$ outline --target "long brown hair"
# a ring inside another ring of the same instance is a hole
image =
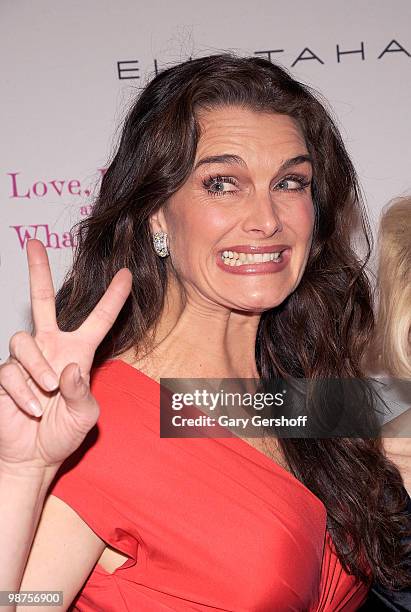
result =
[[[255,349],[259,374],[269,379],[284,375],[308,378],[331,377],[363,377],[360,361],[373,327],[370,288],[364,268],[370,253],[369,227],[361,200],[355,172],[333,120],[312,90],[296,81],[283,69],[261,58],[219,54],[185,62],[160,72],[141,92],[125,120],[118,149],[105,174],[91,216],[79,222],[74,263],[57,295],[56,303],[60,328],[67,331],[77,328],[94,307],[118,268],[129,267],[134,279],[132,292],[111,331],[98,348],[95,365],[128,349],[145,345],[162,312],[167,284],[166,261],[153,252],[148,216],[161,207],[183,185],[192,170],[200,131],[196,112],[224,105],[239,105],[255,111],[282,113],[293,117],[301,126],[313,163],[314,175],[312,187],[315,212],[315,227],[309,260],[299,287],[278,307],[261,315]],[[388,587],[408,585],[410,579],[402,565],[405,554],[399,542],[405,532],[404,499],[399,471],[383,456],[380,439],[336,438],[332,439],[282,439],[281,445],[293,473],[324,503],[328,514],[328,527],[344,569],[368,582],[364,561],[371,567],[373,577]],[[356,217],[366,244],[366,257],[362,262],[353,250],[349,222]]]

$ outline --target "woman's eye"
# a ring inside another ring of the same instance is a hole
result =
[[[227,194],[235,194],[238,190],[228,187],[231,185],[235,186],[237,184],[234,178],[230,177],[216,176],[210,176],[202,182],[204,186],[211,195],[216,196],[223,196]]]
[[[278,183],[277,182],[276,188],[283,191],[303,191],[306,187],[310,185],[310,181],[308,179],[301,177],[288,177],[283,179]]]

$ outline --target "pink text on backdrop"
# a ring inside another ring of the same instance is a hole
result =
[[[60,249],[63,248],[71,248],[76,245],[75,238],[70,232],[64,232],[60,233],[51,231],[48,224],[35,224],[31,225],[24,225],[8,226],[15,231],[22,251],[26,246],[26,244],[29,239],[35,238],[41,241],[46,248]]]
[[[22,181],[21,172],[11,172],[6,174],[10,177],[10,198],[28,199],[35,198],[42,198],[46,196],[50,196],[67,197],[68,195],[77,196],[84,195],[88,197],[92,191],[88,188],[82,190],[81,183],[78,179],[54,179],[47,181],[41,180],[35,181],[30,187]],[[105,173],[107,168],[99,168],[98,171],[102,177]]]

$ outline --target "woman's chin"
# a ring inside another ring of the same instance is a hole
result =
[[[280,297],[277,301],[269,300],[245,300],[236,304],[231,303],[230,308],[235,311],[238,312],[262,314],[264,312],[274,309],[284,301],[285,297]]]

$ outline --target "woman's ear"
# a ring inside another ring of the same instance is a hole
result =
[[[149,218],[150,229],[152,233],[163,231],[163,232],[167,232],[167,225],[165,219],[163,210],[160,208],[159,210],[152,214]]]

